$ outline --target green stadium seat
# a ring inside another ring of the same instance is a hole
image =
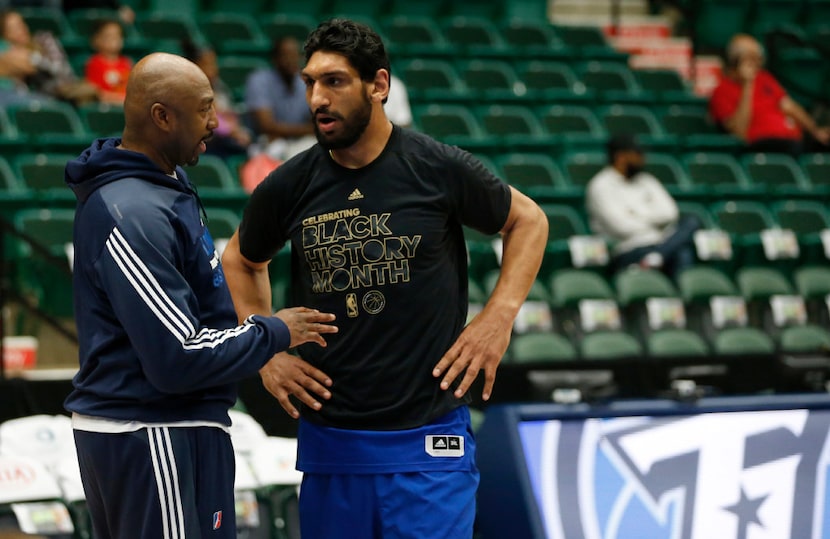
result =
[[[830,313],[828,309],[827,299],[830,294],[830,266],[809,265],[796,268],[793,277],[797,293],[804,298],[808,319],[812,322],[826,327],[830,318]]]
[[[734,136],[720,132],[710,118],[706,105],[674,104],[666,107],[660,111],[658,118],[666,133],[678,137],[678,146],[689,153],[710,152],[738,154],[744,147],[744,143]]]
[[[637,69],[633,70],[633,74],[642,89],[653,94],[660,102],[667,103],[680,103],[695,99],[692,90],[676,69],[655,69]]]
[[[257,16],[265,12],[270,6],[270,0],[203,0],[202,7],[204,12],[232,12],[236,11],[240,12],[253,14]]]
[[[712,212],[720,228],[731,234],[740,235],[756,234],[765,229],[775,227],[775,222],[764,205],[753,201],[726,201],[712,205]]]
[[[525,85],[519,82],[517,76],[510,63],[498,60],[473,60],[462,62],[459,66],[459,73],[466,86],[472,93],[473,98],[485,102],[503,100],[511,100],[524,98],[526,91]]]
[[[222,55],[217,58],[217,63],[221,79],[229,88],[237,99],[244,100],[244,96],[245,86],[249,75],[255,70],[270,67],[270,63],[263,58],[247,55]]]
[[[644,91],[640,86],[628,66],[620,62],[592,60],[577,66],[576,70],[580,80],[588,89],[594,91],[601,101],[611,104],[629,103],[644,104],[652,104],[655,98],[653,93]]]
[[[764,332],[757,328],[749,327],[739,327],[737,328],[727,328],[719,331],[712,340],[712,351],[717,355],[757,355],[770,354],[774,353],[776,349],[776,345],[773,339]]]
[[[594,151],[582,152],[577,151],[575,152],[567,152],[563,155],[562,162],[566,173],[566,177],[571,185],[575,187],[584,189],[592,178],[603,168],[608,164],[607,155],[603,152]]]
[[[783,197],[803,197],[811,195],[809,181],[796,160],[789,155],[774,153],[756,153],[742,156],[741,162],[752,183],[766,188],[766,194],[772,199],[779,199]]]
[[[212,194],[233,193],[241,191],[240,185],[236,180],[224,160],[214,155],[204,154],[200,156],[198,165],[185,167],[185,171],[189,180],[193,183],[200,194]]]
[[[135,23],[136,27],[145,40],[157,43],[161,40],[168,41],[174,41],[189,40],[196,43],[202,43],[205,39],[192,16],[186,13],[153,12],[151,13],[137,13]]]
[[[801,21],[802,9],[802,4],[807,3],[800,0],[753,0],[753,9],[751,14],[750,31],[760,42],[764,42],[765,35],[768,31],[785,26],[799,25]]]
[[[811,0],[804,3],[802,18],[806,29],[809,33],[813,33],[817,30],[826,26],[828,21],[830,21],[830,0]]]
[[[552,105],[540,109],[538,114],[544,127],[547,132],[560,138],[565,149],[575,151],[594,150],[603,147],[608,136],[606,129],[598,119],[590,107],[578,105]]]
[[[739,290],[746,301],[750,325],[766,330],[773,330],[773,325],[771,318],[769,300],[774,295],[791,295],[795,293],[793,286],[783,274],[773,267],[740,267],[736,273],[736,281]]]
[[[447,3],[443,0],[423,0],[416,2],[409,0],[391,0],[389,3],[389,12],[403,18],[412,17],[424,17],[436,19],[441,15],[445,14]]]
[[[528,99],[533,99],[540,102],[548,102],[560,104],[567,103],[582,103],[594,101],[594,93],[586,89],[584,84],[579,81],[571,67],[563,61],[537,60],[526,62],[517,63],[517,71],[519,78],[526,88]]]
[[[234,234],[240,223],[240,217],[234,212],[225,208],[217,207],[206,207],[205,211],[208,217],[207,226],[215,242],[219,240],[227,240]]]
[[[508,352],[508,363],[521,364],[537,364],[554,363],[560,361],[572,361],[577,359],[577,350],[566,337],[553,333],[526,333],[528,334],[517,335],[512,338]]]
[[[738,161],[732,156],[728,154],[711,152],[696,152],[682,155],[681,160],[687,172],[693,186],[700,186],[706,189],[711,195],[711,200],[721,200],[725,197],[756,197],[761,195],[764,190],[752,187],[749,179]]]
[[[571,206],[562,204],[548,203],[540,206],[547,217],[549,226],[549,241],[567,240],[568,237],[579,235],[587,235],[589,231],[581,215]]]
[[[646,106],[626,104],[614,104],[603,108],[598,111],[598,116],[610,135],[625,133],[636,135],[639,141],[649,153],[654,152],[674,152],[677,145],[677,139],[664,133],[661,126],[653,112]]]
[[[745,267],[739,269],[736,276],[736,280],[739,289],[744,298],[748,301],[767,300],[774,295],[789,295],[794,293],[793,287],[782,273],[772,268],[764,267]]]
[[[7,107],[7,113],[19,133],[28,137],[36,149],[43,151],[63,151],[79,153],[89,145],[91,136],[85,129],[78,113],[70,104],[62,102],[37,102],[26,105],[13,106]]]
[[[681,297],[686,304],[701,303],[707,303],[714,296],[731,296],[738,295],[738,290],[733,282],[722,272],[714,268],[700,265],[685,269],[678,277],[678,287]]]
[[[555,32],[564,45],[568,47],[585,60],[608,60],[623,63],[627,61],[627,55],[616,51],[607,41],[601,29],[597,26],[563,25],[554,25]]]
[[[546,134],[537,118],[529,108],[519,105],[489,105],[476,110],[479,122],[487,134],[500,138],[503,151],[556,153],[558,138]]]
[[[776,224],[768,209],[762,203],[746,200],[744,201],[725,201],[714,203],[711,207],[711,212],[715,218],[719,228],[730,234],[738,265],[757,264],[769,264],[763,252],[761,237],[761,232],[766,229],[776,228]]]
[[[702,224],[703,228],[708,229],[715,228],[715,222],[707,207],[702,203],[682,199],[676,201],[680,215],[692,215],[698,218]]]
[[[627,358],[640,358],[643,354],[643,347],[636,338],[625,332],[621,331],[601,331],[587,334],[581,340],[578,347],[581,358],[585,360],[607,360]]]
[[[670,134],[686,137],[690,135],[715,134],[716,130],[715,126],[710,119],[707,111],[705,107],[688,106],[680,105],[672,105],[665,108],[659,116],[659,120],[665,131]]]
[[[630,268],[618,272],[614,277],[614,284],[618,303],[623,307],[644,303],[648,298],[667,298],[680,297],[679,292],[669,278],[657,270],[637,268]]]
[[[40,154],[22,154],[15,159],[14,164],[18,176],[26,188],[30,189],[44,199],[56,201],[74,200],[74,196],[65,182],[64,174],[67,161],[78,157],[72,154],[38,153]]]
[[[51,33],[59,39],[76,37],[72,28],[68,20],[63,11],[59,9],[39,7],[28,7],[22,6],[16,9],[18,13],[22,16],[30,30],[31,34],[40,31],[46,31]]]
[[[368,21],[377,19],[380,16],[385,15],[385,3],[374,0],[330,0],[326,10],[331,16],[344,17],[356,20]],[[381,30],[374,25],[370,25],[377,31]]]
[[[474,16],[494,21],[501,20],[504,16],[506,2],[496,2],[481,0],[456,0],[447,3],[444,12],[445,16]]]
[[[668,153],[653,152],[649,151],[645,156],[645,171],[653,175],[660,181],[670,194],[676,197],[684,195],[692,191],[692,186],[686,171],[673,155]]]
[[[612,105],[598,110],[598,116],[603,123],[611,136],[620,133],[629,133],[641,136],[659,136],[663,134],[662,127],[651,110],[643,106],[631,105]]]
[[[405,82],[410,99],[413,104],[422,103],[429,103],[437,101],[467,101],[469,97],[469,92],[454,67],[450,62],[440,59],[415,59],[410,61],[403,63],[400,76]]]
[[[17,229],[31,238],[50,253],[50,258],[46,258],[25,242],[19,242],[20,253],[18,292],[30,295],[36,305],[50,315],[62,319],[72,318],[73,306],[71,276],[69,272],[68,246],[72,244],[74,210],[66,209],[29,209],[18,212],[14,218],[14,224]]]
[[[79,114],[85,125],[88,132],[95,137],[121,136],[124,128],[124,113],[123,106],[104,103],[95,103],[80,106],[78,109]]]
[[[646,339],[646,351],[648,356],[658,358],[681,357],[703,357],[709,355],[710,351],[706,341],[697,333],[688,329],[676,328],[656,331],[648,335]]]
[[[102,8],[84,8],[82,9],[73,9],[67,14],[67,19],[71,28],[80,39],[88,41],[97,25],[104,20],[119,20],[119,16],[117,10]],[[125,32],[129,32],[129,28],[125,28]]]
[[[795,200],[783,200],[773,204],[772,209],[774,219],[782,228],[791,229],[800,236],[805,235],[819,234],[822,230],[830,228],[830,214],[824,204],[817,201]]]
[[[545,54],[546,49],[563,47],[552,26],[546,21],[521,18],[512,18],[501,24],[500,33],[505,42],[511,46],[520,48],[526,52]]]
[[[708,53],[721,54],[724,50],[729,40],[733,35],[747,30],[746,26],[752,5],[751,0],[698,0],[696,6],[697,10],[696,16],[692,22],[692,30],[697,38],[697,46],[699,51]]]
[[[581,215],[571,206],[559,203],[545,203],[540,206],[547,216],[549,228],[548,235],[548,242],[546,247],[545,254],[540,271],[540,275],[550,275],[557,270],[572,266],[569,243],[570,237],[588,235],[589,231]]]
[[[803,105],[809,106],[815,96],[825,95],[827,78],[827,63],[825,55],[808,45],[801,47],[790,47],[780,51],[768,59],[768,68],[783,86],[787,88],[788,94]]]
[[[774,218],[781,228],[792,230],[796,233],[801,250],[802,261],[816,263],[826,263],[827,259],[821,238],[821,234],[823,230],[830,228],[830,213],[822,202],[811,200],[785,200],[772,203],[771,210]]]
[[[509,153],[500,155],[496,160],[495,164],[501,173],[497,174],[510,184],[536,200],[551,198],[555,197],[557,191],[565,189],[566,185],[562,172],[555,160],[548,155],[541,153]]]
[[[481,151],[487,152],[498,146],[498,139],[486,136],[474,116],[468,108],[462,105],[446,104],[433,104],[425,106],[414,107],[413,113],[415,125],[424,132],[448,144],[457,145],[472,152]]]
[[[439,54],[446,55],[455,50],[450,48],[440,28],[433,18],[425,16],[410,16],[397,15],[381,20],[381,28],[385,35],[389,36],[390,42],[390,48],[393,53],[409,57]]]
[[[296,39],[301,43],[305,41],[309,34],[317,25],[317,20],[312,16],[306,13],[286,13],[281,12],[272,14],[263,14],[258,17],[258,21],[262,32],[266,39],[270,42],[284,36],[292,37]]]
[[[540,274],[549,274],[548,280],[551,297],[551,307],[557,327],[560,332],[578,339],[584,332],[579,308],[582,301],[587,300],[602,300],[616,305],[615,295],[611,286],[601,274],[591,270],[568,267],[560,268],[549,271],[544,267]]]
[[[204,36],[220,54],[267,54],[271,47],[271,43],[261,32],[255,18],[247,13],[235,11],[234,12],[208,13],[201,16],[198,21],[199,27]]]
[[[472,15],[457,15],[442,19],[439,24],[447,41],[463,53],[471,55],[484,52],[491,53],[505,49],[505,45],[495,24],[489,19]]]
[[[267,0],[270,4],[266,6],[268,12],[273,13],[282,13],[294,15],[299,14],[307,15],[319,20],[322,15],[326,10],[329,0],[306,0],[303,2],[298,2],[295,0]]]
[[[684,270],[677,278],[677,286],[685,306],[688,327],[712,339],[715,333],[710,301],[714,297],[724,296],[729,297],[740,296],[737,287],[725,273],[716,268],[703,265],[697,265]]]
[[[581,300],[588,299],[616,300],[616,296],[610,285],[600,274],[590,270],[576,269],[560,269],[549,276],[549,288],[551,292],[553,307],[558,309],[569,307],[576,307]]]
[[[1,197],[10,193],[25,191],[24,186],[15,173],[6,158],[0,156],[0,193],[2,193]]]
[[[819,353],[826,354],[830,348],[830,333],[827,329],[813,325],[805,325],[803,326],[793,326],[782,329],[779,339],[779,347],[781,352],[786,353]]]
[[[145,11],[151,13],[164,12],[174,14],[185,14],[192,15],[198,11],[201,6],[200,0],[176,0],[175,2],[171,2],[168,0],[144,0],[147,4]]]
[[[824,153],[814,153],[802,155],[799,160],[800,164],[811,186],[811,191],[817,195],[824,196],[830,194],[830,154]]]

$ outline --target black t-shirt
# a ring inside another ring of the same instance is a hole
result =
[[[291,303],[337,314],[338,334],[327,336],[327,347],[307,343],[298,349],[301,356],[333,378],[332,397],[319,412],[304,407],[303,417],[313,422],[341,428],[391,430],[417,427],[445,414],[461,403],[448,391],[442,391],[430,371],[463,330],[467,307],[467,263],[462,224],[491,235],[503,228],[511,203],[510,189],[467,152],[437,142],[421,134],[395,127],[384,151],[374,162],[356,171],[339,166],[319,144],[274,170],[253,192],[239,230],[241,253],[251,261],[268,261],[287,241],[291,242]]]

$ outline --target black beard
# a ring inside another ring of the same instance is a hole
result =
[[[365,131],[370,121],[372,112],[371,101],[367,98],[364,103],[365,105],[354,112],[347,118],[339,118],[343,126],[343,133],[338,136],[329,138],[320,131],[317,122],[313,123],[316,137],[321,147],[328,150],[333,150],[347,148],[352,146],[358,141]],[[316,112],[323,112],[321,109]]]

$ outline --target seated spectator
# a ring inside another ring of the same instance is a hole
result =
[[[387,117],[392,123],[401,127],[411,127],[412,121],[412,113],[407,90],[405,85],[401,79],[394,75],[390,75],[390,88],[388,97],[384,107]]]
[[[126,93],[126,85],[133,61],[122,53],[124,42],[124,31],[120,23],[115,20],[103,20],[97,24],[91,37],[91,45],[95,53],[88,59],[85,69],[85,79],[99,89],[99,98],[101,102],[117,104],[123,104]]]
[[[17,84],[25,85],[31,91],[71,102],[77,105],[98,99],[98,89],[83,80],[77,78],[60,43],[52,33],[41,31],[32,36],[26,22],[18,12],[10,10],[0,13],[0,39],[6,43],[7,51],[12,52],[20,61],[26,56],[29,65],[19,71],[21,78],[16,80]]]
[[[26,78],[33,75],[37,69],[31,61],[30,53],[24,49],[14,48],[4,39],[0,39],[0,106],[4,107],[42,100],[49,100],[48,96],[36,94],[30,91],[25,82]],[[4,27],[5,14],[0,11],[0,28]]]
[[[634,136],[628,135],[616,135],[610,139],[607,146],[608,164],[589,181],[586,193],[586,203],[592,231],[606,239],[610,243],[612,251],[612,270],[617,271],[633,265],[660,270],[671,278],[675,278],[682,270],[694,263],[693,233],[701,226],[698,219],[692,216],[680,217],[676,203],[657,178],[643,170],[645,162],[644,153]]]
[[[247,78],[245,92],[245,105],[250,116],[255,134],[260,136],[260,142],[265,152],[274,159],[285,160],[313,145],[316,141],[312,119],[305,97],[305,85],[300,75],[300,56],[299,45],[296,39],[289,37],[283,37],[274,41],[270,56],[272,67],[256,70]]]
[[[721,80],[711,95],[709,106],[711,116],[723,129],[747,143],[747,151],[799,153],[804,149],[804,130],[813,138],[806,143],[824,146],[830,145],[830,129],[818,126],[810,116],[796,101],[792,99],[771,74],[764,69],[764,53],[758,41],[750,35],[738,34],[730,40],[726,53],[726,63]]]
[[[251,135],[247,128],[241,122],[234,105],[231,90],[221,79],[215,51],[209,47],[201,47],[190,41],[184,41],[182,45],[183,55],[200,67],[210,81],[215,97],[214,105],[216,109],[218,124],[213,136],[206,144],[207,148],[206,152],[224,158],[234,155],[246,155],[248,147],[251,142]]]

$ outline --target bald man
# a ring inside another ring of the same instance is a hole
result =
[[[214,244],[200,214],[200,203],[181,165],[196,163],[217,123],[210,83],[197,65],[175,55],[153,54],[138,62],[129,77],[125,106],[125,127],[122,138],[99,139],[66,167],[65,180],[78,198],[73,236],[75,241],[74,300],[80,347],[80,368],[65,406],[72,415],[77,452],[95,538],[180,538],[189,537],[236,538],[233,488],[235,459],[230,439],[228,410],[236,401],[236,382],[257,373],[276,353],[309,341],[325,346],[324,334],[335,332],[334,316],[303,308],[287,309],[270,316],[251,316],[239,324]]]
[[[747,151],[799,153],[803,150],[803,132],[808,132],[814,142],[825,146],[830,143],[830,129],[818,126],[806,111],[792,99],[769,72],[763,69],[764,61],[763,49],[756,39],[746,34],[738,34],[731,39],[726,50],[726,64],[721,81],[712,94],[709,105],[711,117],[728,132],[747,143]]]

